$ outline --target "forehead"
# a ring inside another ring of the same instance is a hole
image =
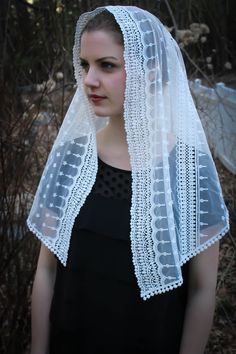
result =
[[[81,56],[86,55],[95,54],[93,55],[99,54],[99,55],[104,52],[104,56],[112,54],[118,56],[123,56],[123,46],[117,43],[117,42],[114,35],[111,31],[106,32],[102,30],[99,30],[95,31],[86,31],[81,35],[80,52]]]

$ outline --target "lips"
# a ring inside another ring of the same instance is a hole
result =
[[[101,101],[107,98],[105,97],[107,96],[102,96],[94,94],[90,94],[89,97],[90,100],[94,103],[100,102]]]

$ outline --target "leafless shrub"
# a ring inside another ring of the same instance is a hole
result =
[[[16,0],[1,0],[1,22],[0,39],[2,56],[0,66],[0,179],[0,319],[0,353],[5,354],[25,354],[29,345],[30,333],[30,296],[39,248],[39,243],[26,227],[26,220],[35,190],[50,148],[72,97],[74,80],[71,59],[75,23],[81,12],[106,4],[119,4],[114,0],[108,2],[101,0],[93,1],[85,0],[68,2],[40,0],[36,1]],[[209,345],[208,353],[233,353],[233,351],[225,351],[225,344],[231,348],[230,341],[234,333],[232,328],[235,324],[235,318],[230,314],[235,302],[235,285],[232,280],[235,276],[235,225],[230,235],[222,244],[219,280],[217,291],[217,308],[216,317]],[[181,0],[182,5],[186,5],[187,16],[183,14],[177,2],[173,0],[174,11],[178,28],[177,40],[182,41],[191,74],[203,73],[207,80],[213,71],[205,71],[207,64],[214,65],[214,71],[218,67],[212,50],[212,59],[205,59],[211,55],[206,53],[204,45],[211,45],[210,36],[214,34],[211,28],[208,34],[207,21],[201,19],[199,6],[185,0]],[[141,6],[167,20],[170,28],[174,25],[166,5],[167,1],[131,1],[119,1],[122,4]],[[218,167],[224,188],[224,192],[230,208],[235,211],[235,179],[219,162]],[[225,70],[230,70],[235,67],[229,50],[228,55],[224,58]],[[182,20],[187,18],[187,23]]]

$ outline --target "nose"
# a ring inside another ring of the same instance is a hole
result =
[[[94,68],[90,67],[86,73],[85,72],[84,79],[84,84],[88,87],[98,87],[100,83],[99,80],[98,74]]]

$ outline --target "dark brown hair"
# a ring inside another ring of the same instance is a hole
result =
[[[121,45],[123,45],[123,36],[120,28],[113,15],[113,14],[106,10],[105,10],[93,17],[85,26],[81,34],[81,35],[85,32],[90,32],[94,31],[101,30],[112,33],[116,42]]]

